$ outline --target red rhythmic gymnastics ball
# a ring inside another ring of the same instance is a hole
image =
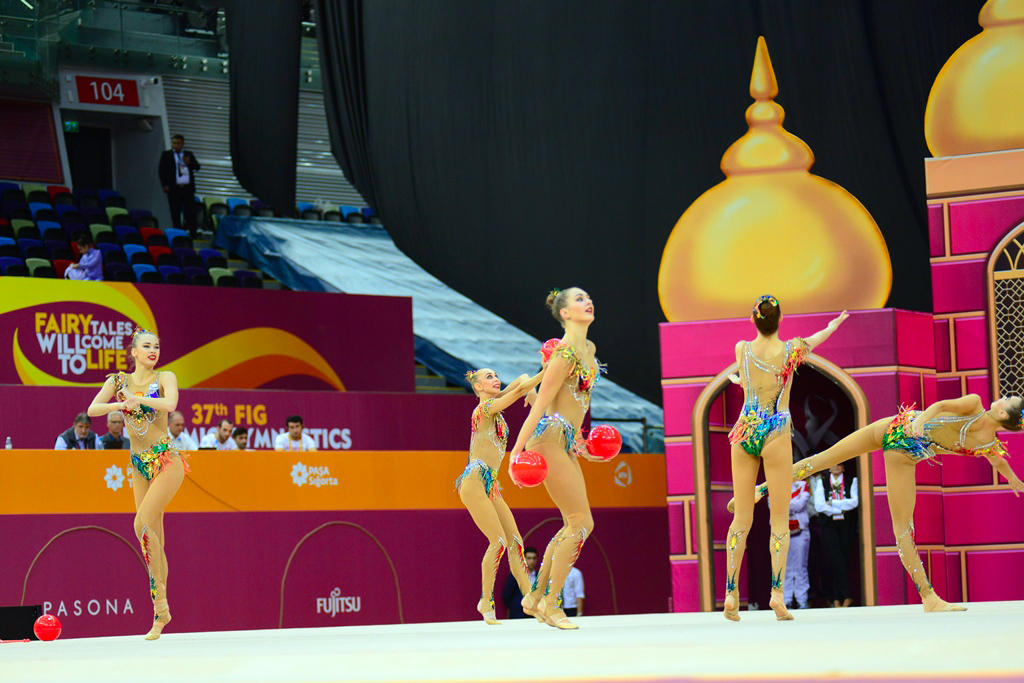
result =
[[[556,348],[561,344],[561,338],[553,338],[544,342],[540,350],[544,362],[547,362]]]
[[[616,456],[620,451],[622,444],[622,439],[618,430],[610,425],[598,425],[591,430],[587,440],[587,449],[590,454],[595,457],[602,460],[610,460]]]
[[[514,483],[520,486],[533,487],[542,483],[546,477],[548,469],[545,458],[539,453],[535,451],[523,451],[513,458],[510,464],[510,475]]]
[[[33,627],[33,631],[39,640],[46,641],[51,641],[57,639],[61,633],[62,629],[61,623],[56,616],[49,614],[43,614],[35,620]]]

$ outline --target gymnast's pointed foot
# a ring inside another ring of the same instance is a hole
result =
[[[521,604],[522,608],[525,614],[532,616],[540,622],[544,624],[545,620],[542,613],[537,610],[537,605],[542,597],[542,593],[536,589],[523,597]]]
[[[965,611],[968,609],[964,606],[959,604],[949,603],[942,599],[934,591],[929,594],[922,597],[923,608],[926,613],[933,612],[942,612]]]
[[[778,621],[785,621],[795,619],[786,606],[783,591],[772,590],[769,604],[770,608],[775,612]]]
[[[153,624],[150,630],[144,637],[145,640],[155,640],[161,637],[162,630],[171,622],[171,616],[168,604],[166,600],[156,600],[154,603],[154,619]]]
[[[488,601],[481,599],[478,603],[477,610],[481,615],[486,624],[491,625],[500,625],[500,621],[496,619],[493,601]]]
[[[553,627],[564,630],[574,630],[580,627],[568,619],[564,612],[550,596],[546,596],[537,603],[536,608],[538,614],[543,616],[544,622]]]
[[[728,593],[725,598],[724,603],[723,615],[729,620],[738,622],[740,619],[738,608],[739,608],[739,602],[737,596],[733,593]]]
[[[760,501],[767,493],[767,483],[758,484],[754,489],[754,504]],[[730,498],[727,504],[727,511],[732,515],[735,511],[735,498]]]

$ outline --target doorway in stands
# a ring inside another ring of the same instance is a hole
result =
[[[64,134],[73,187],[98,189],[114,187],[113,178],[111,135],[111,128],[93,126],[81,126],[78,132],[68,132]]]

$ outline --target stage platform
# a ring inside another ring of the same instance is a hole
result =
[[[823,678],[847,680],[1024,680],[1024,660],[1020,656],[1020,639],[1024,629],[1024,602],[971,603],[966,613],[923,614],[919,606],[802,610],[792,622],[776,622],[770,611],[744,612],[742,623],[727,622],[720,614],[694,613],[581,617],[579,631],[559,631],[527,619],[487,627],[481,621],[331,628],[189,633],[169,633],[154,643],[135,637],[88,638],[0,645],[0,681],[75,681],[79,682],[236,681],[504,681],[817,680]]]

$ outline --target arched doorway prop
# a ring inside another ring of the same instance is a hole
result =
[[[714,551],[724,549],[724,545],[714,542],[714,528],[721,525],[712,523],[719,516],[728,516],[727,511],[712,508],[711,453],[711,430],[728,431],[729,425],[709,426],[710,412],[715,401],[729,385],[728,375],[736,371],[738,366],[734,363],[711,380],[697,398],[693,410],[693,447],[696,509],[696,529],[700,586],[700,608],[705,611],[716,609],[716,598],[723,592],[716,587],[716,579],[721,572],[715,561]],[[861,592],[865,605],[876,604],[877,596],[875,572],[874,519],[871,466],[871,453],[859,457],[859,492],[861,503],[859,518],[861,567]],[[854,426],[858,428],[868,423],[869,407],[863,390],[852,377],[835,364],[815,354],[811,354],[806,364],[821,373],[837,385],[848,399],[854,412]],[[750,553],[758,541],[752,538],[748,545]]]
[[[704,564],[703,552],[713,553],[713,535],[702,552],[700,541],[709,520],[708,459],[695,455],[698,447],[707,451],[704,414],[694,412],[697,402],[710,402],[712,434],[721,439],[742,406],[736,400],[728,404],[715,398],[728,383],[726,366],[735,365],[735,341],[752,337],[750,321],[746,318],[662,324],[660,329],[666,452],[667,511],[668,517],[673,611],[698,611],[712,606],[714,570]],[[849,320],[829,339],[809,365],[806,376],[819,373],[844,390],[846,402],[857,418],[850,428],[881,415],[894,414],[901,404],[927,405],[939,398],[936,386],[937,354],[948,341],[935,342],[938,330],[932,314],[890,309],[851,311]],[[874,596],[866,589],[861,596],[866,604],[903,604],[919,600],[898,558],[885,498],[885,473],[880,451],[871,455],[872,467],[859,466],[858,479],[862,490],[861,509],[874,502],[872,534],[861,533],[863,548],[875,541],[875,557],[864,572],[875,572]],[[918,505],[915,523],[919,548],[926,553],[935,589],[960,600],[961,573],[958,556],[945,549],[943,481],[950,467],[918,467]],[[835,313],[787,314],[782,326],[782,337],[807,336],[825,326]],[[729,482],[728,473],[715,474],[716,482]],[[720,491],[710,491],[711,497],[723,496],[722,507],[729,496]],[[727,459],[714,461],[728,469]]]

